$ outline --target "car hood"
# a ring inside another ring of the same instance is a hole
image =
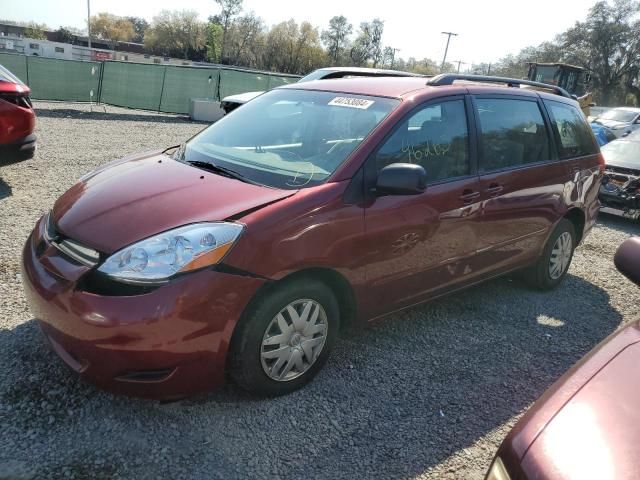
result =
[[[616,127],[622,127],[629,126],[632,124],[628,122],[620,122],[620,121],[597,118],[596,124],[600,124],[601,125],[609,128],[612,129]]]
[[[53,218],[57,229],[66,236],[104,253],[111,253],[135,242],[161,232],[190,223],[238,218],[244,213],[293,195],[296,190],[281,190],[249,184],[200,169],[177,161],[162,153],[155,152],[115,162],[94,172],[77,183],[58,199],[53,208]]]
[[[30,88],[25,85],[7,81],[0,80],[0,93],[23,94],[30,94]]]
[[[638,449],[640,442],[640,410],[637,405],[640,394],[640,376],[637,371],[640,360],[640,344],[636,343],[625,348],[579,390],[557,414],[535,441],[525,456],[523,466],[526,472],[528,464],[545,465],[545,473],[548,478],[582,479],[587,478],[610,479],[635,478],[640,468],[640,455]]]
[[[243,104],[264,93],[263,91],[255,91],[253,92],[249,92],[228,96],[222,99],[222,102],[233,103]]]

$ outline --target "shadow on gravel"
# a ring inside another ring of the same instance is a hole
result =
[[[604,213],[600,213],[598,217],[598,223],[609,228],[615,229],[628,234],[633,235],[640,235],[640,221],[636,221],[629,219],[624,218],[614,215]]]
[[[1,200],[8,197],[12,195],[12,189],[10,185],[8,185],[0,176],[0,200]]]
[[[101,110],[88,111],[72,109],[63,109],[55,108],[51,109],[43,108],[36,108],[36,116],[44,118],[66,118],[88,120],[136,121],[142,122],[165,123],[190,123],[206,125],[210,123],[204,122],[191,121],[188,116],[170,115],[166,115],[154,112],[142,113],[136,110],[132,110],[131,113],[115,113],[109,112],[109,107],[107,107],[107,113]]]
[[[341,340],[325,368],[309,386],[288,396],[271,399],[254,398],[231,385],[207,395],[165,405],[106,394],[80,380],[57,360],[40,338],[35,320],[9,330],[0,330],[0,405],[9,406],[13,415],[4,419],[4,433],[14,439],[12,445],[3,447],[7,455],[27,459],[39,474],[50,474],[65,465],[76,465],[82,459],[82,472],[100,469],[99,458],[119,458],[109,473],[119,477],[158,478],[218,478],[408,478],[424,473],[455,453],[466,456],[465,449],[527,408],[550,384],[621,323],[622,317],[610,304],[608,293],[579,277],[568,275],[560,289],[544,293],[530,291],[506,277],[400,314],[378,326],[352,333]],[[477,457],[467,457],[464,463],[476,472],[485,470],[493,454],[493,447]],[[55,446],[69,437],[83,441],[71,440],[63,450]],[[468,479],[466,470],[448,475]],[[54,456],[48,458],[41,452],[53,449]],[[43,445],[33,448],[32,436]]]

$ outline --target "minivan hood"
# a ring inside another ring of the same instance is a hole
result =
[[[640,465],[636,447],[640,442],[640,412],[636,406],[640,389],[640,378],[637,374],[637,366],[640,359],[640,342],[627,346],[580,389],[553,418],[534,442],[524,458],[523,466],[526,473],[539,472],[542,464],[545,478],[581,479],[586,478],[636,478]]]
[[[142,239],[190,223],[225,220],[293,195],[297,190],[281,190],[249,184],[238,180],[222,176],[179,162],[164,154],[156,153],[122,162],[117,162],[78,182],[57,200],[53,209],[53,218],[57,229],[64,235],[104,253],[111,253]]]

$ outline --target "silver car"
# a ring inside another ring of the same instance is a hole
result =
[[[620,107],[608,110],[594,120],[594,122],[602,125],[608,128],[619,138],[628,134],[631,132],[640,128],[640,108],[626,107]]]
[[[329,67],[316,70],[301,78],[297,83],[307,82],[315,80],[354,77],[407,77],[411,76],[413,77],[424,76],[415,73],[391,70],[373,68],[353,67]],[[262,91],[254,91],[228,96],[222,99],[221,104],[221,108],[228,113],[265,92]]]

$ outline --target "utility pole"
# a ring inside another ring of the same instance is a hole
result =
[[[467,62],[464,62],[460,60],[456,61],[453,62],[458,64],[457,69],[457,73],[460,73],[460,70],[461,64],[467,65]]]
[[[391,65],[390,68],[393,69],[395,59],[395,55],[397,51],[398,52],[402,49],[394,48],[392,49],[393,53],[391,61]]]
[[[443,71],[445,64],[448,51],[449,44],[451,36],[455,36],[459,35],[457,33],[449,32],[440,32],[443,34],[448,36],[444,55],[441,67],[441,72]]]
[[[90,56],[91,54],[91,37],[90,16],[90,0],[87,0],[87,21],[88,43],[88,47],[90,51]]]

